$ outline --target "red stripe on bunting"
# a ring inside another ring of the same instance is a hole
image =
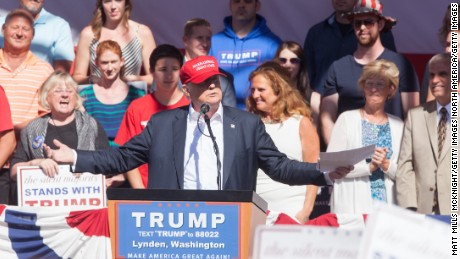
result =
[[[4,210],[6,209],[6,205],[4,205],[0,204],[0,215],[2,215]]]
[[[81,232],[87,236],[103,236],[108,237],[110,236],[109,232],[108,213],[107,207],[106,208],[91,210],[79,211],[74,211],[70,212],[68,217],[66,219],[67,223],[70,227],[79,229]]]
[[[314,219],[308,221],[303,225],[311,225],[322,226],[339,227],[338,219],[336,214],[328,213],[323,215],[322,215]]]

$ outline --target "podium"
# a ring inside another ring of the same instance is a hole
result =
[[[267,203],[254,192],[250,191],[171,190],[151,189],[120,189],[107,189],[109,220],[113,258],[158,258],[219,259],[248,258],[252,256],[252,249],[256,225],[264,225],[266,218]]]

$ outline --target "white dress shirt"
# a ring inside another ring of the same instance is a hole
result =
[[[204,116],[194,110],[190,104],[189,113],[187,119],[187,125],[185,146],[184,159],[184,189],[203,190],[218,190],[217,179],[217,159],[213,147],[213,143],[209,133],[208,129],[204,120]],[[222,185],[223,161],[223,109],[220,103],[218,110],[210,119],[210,123],[219,149],[221,165],[221,183]],[[200,119],[197,126],[198,117]]]

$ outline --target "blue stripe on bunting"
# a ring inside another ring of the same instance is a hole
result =
[[[11,241],[13,250],[14,250],[19,258],[61,258],[51,248],[44,244],[42,236],[40,234],[40,227],[36,226],[37,216],[36,214],[16,211],[7,209],[5,213],[5,221],[8,225],[8,234]]]

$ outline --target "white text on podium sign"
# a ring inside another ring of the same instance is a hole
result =
[[[151,202],[117,202],[116,207],[116,258],[173,258],[228,259],[240,257],[239,232],[240,206],[235,203],[178,202],[158,201]]]

